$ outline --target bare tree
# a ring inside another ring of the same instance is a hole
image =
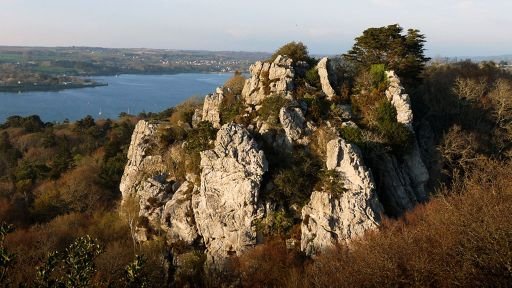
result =
[[[477,79],[465,78],[457,77],[455,81],[454,90],[455,94],[459,96],[460,98],[465,99],[469,101],[480,101],[484,95],[486,91],[487,87],[487,82],[484,78]]]
[[[494,84],[494,89],[489,93],[489,97],[491,100],[494,107],[494,115],[496,118],[496,122],[499,127],[502,127],[512,122],[512,81],[503,79],[498,79]]]

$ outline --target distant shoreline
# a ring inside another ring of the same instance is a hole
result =
[[[93,83],[81,84],[72,84],[74,83],[66,84],[60,84],[44,85],[46,84],[34,85],[27,84],[21,85],[10,85],[0,86],[0,92],[11,93],[29,92],[40,91],[44,92],[45,91],[58,91],[70,89],[90,88],[93,87],[108,86],[108,83],[94,82]]]
[[[41,84],[35,85],[31,84],[15,85],[0,85],[0,93],[11,93],[36,92],[55,91],[59,91],[71,89],[89,88],[96,87],[108,86],[108,83],[98,82],[83,84],[72,84],[70,83],[66,85],[65,84],[49,85]],[[79,76],[78,77],[98,78],[105,77],[113,77],[125,75],[157,76],[173,75],[186,74],[231,74],[235,72],[216,72],[210,71],[206,72],[186,71],[188,72],[164,73],[130,73],[108,74],[95,75]]]

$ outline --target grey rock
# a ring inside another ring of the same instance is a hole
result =
[[[182,241],[189,245],[191,245],[198,237],[192,206],[192,194],[194,187],[193,183],[184,182],[177,191],[173,194],[171,199],[165,205],[162,212],[161,221],[161,227],[166,233],[166,239],[169,244],[179,242],[177,241]]]
[[[288,138],[284,130],[285,129],[272,127],[268,122],[259,120],[256,123],[257,130],[267,144],[272,145],[275,150],[280,151],[291,151],[293,147],[292,142]]]
[[[340,195],[336,195],[323,191],[314,191],[307,205],[302,208],[301,241],[301,250],[309,255],[313,255],[319,251],[332,247],[336,243],[349,241],[364,234],[367,230],[376,228],[380,221],[380,214],[384,211],[376,193],[374,180],[368,168],[364,165],[360,151],[357,146],[347,143],[340,137],[327,143],[327,158],[326,165],[329,170],[333,170],[340,175],[343,180],[338,184],[343,186],[345,191]]]
[[[340,105],[342,104],[336,106],[336,107],[342,120],[350,120],[353,118],[352,111],[352,106],[350,105]]]
[[[220,263],[227,257],[234,254],[238,255],[247,248],[256,244],[255,221],[262,217],[258,213],[257,204],[259,191],[263,175],[267,168],[267,163],[263,151],[259,150],[258,146],[246,129],[239,125],[231,123],[223,126],[218,132],[214,149],[201,152],[201,183],[198,193],[193,195],[192,199],[195,218],[198,231],[202,236],[207,249],[206,251],[209,263]]]
[[[385,153],[372,156],[371,158],[373,171],[380,186],[379,193],[379,198],[386,209],[386,213],[391,216],[401,216],[406,211],[413,208],[419,201],[416,196],[411,180],[405,168],[397,159],[394,155]]]
[[[372,166],[380,184],[381,189],[379,196],[381,200],[386,208],[388,214],[395,216],[400,216],[406,211],[414,207],[418,203],[426,201],[428,197],[425,186],[429,179],[429,173],[422,159],[419,146],[416,139],[416,135],[413,126],[413,114],[410,103],[410,99],[408,95],[404,93],[404,88],[401,86],[399,77],[392,71],[386,71],[386,75],[388,76],[389,86],[386,92],[386,97],[395,108],[397,112],[397,121],[405,125],[414,134],[414,139],[409,150],[398,159],[395,155],[387,154],[374,155],[372,158]]]
[[[188,181],[180,185],[175,181],[167,181],[168,176],[166,172],[162,157],[158,155],[152,155],[158,131],[164,124],[151,123],[142,119],[135,127],[128,153],[128,161],[120,185],[123,199],[134,196],[139,200],[139,216],[147,218],[149,226],[156,230],[161,229],[167,232],[168,243],[172,243],[180,239],[190,244],[197,236],[191,208],[191,198],[189,192],[191,185]],[[147,227],[137,227],[137,239],[142,242],[151,239]]]
[[[153,227],[157,227],[159,226],[163,208],[166,202],[170,200],[172,196],[172,187],[171,183],[166,182],[164,177],[154,177],[143,180],[137,187],[137,195],[139,199],[140,210],[139,211],[139,215],[147,218]]]
[[[412,188],[418,201],[423,202],[428,198],[425,190],[425,185],[429,179],[429,173],[421,157],[420,150],[416,138],[414,138],[411,149],[403,157],[405,170],[409,176]],[[386,96],[396,109],[398,122],[406,125],[415,136],[415,132],[413,128],[413,113],[410,102],[410,98],[408,94],[403,94],[404,88],[401,86],[399,77],[392,71],[385,71],[390,85],[386,91]]]
[[[214,128],[220,128],[220,109],[224,97],[223,92],[221,88],[217,88],[216,94],[210,94],[206,96],[204,101],[202,115],[202,120],[211,122]]]
[[[289,142],[292,143],[297,141],[304,135],[305,118],[301,109],[296,107],[282,107],[280,111],[279,116],[280,122],[284,129]]]
[[[385,73],[388,78],[389,84],[388,88],[385,93],[387,98],[393,105],[397,111],[397,121],[404,124],[412,130],[413,116],[409,95],[403,93],[404,89],[401,85],[400,80],[394,71],[386,71]]]
[[[329,60],[326,56],[318,62],[317,67],[318,75],[319,75],[322,88],[322,91],[326,94],[327,98],[327,99],[332,100],[336,95],[336,94],[333,88],[329,79],[330,75],[329,74]]]
[[[293,81],[295,73],[292,65],[293,61],[286,56],[279,56],[271,63],[263,62],[259,61],[250,66],[250,71],[251,77],[247,79],[242,92],[242,96],[245,102],[250,105],[260,105],[264,98],[272,94],[281,94],[287,97],[291,98],[290,93],[293,89]]]
[[[155,146],[155,140],[158,129],[162,126],[161,124],[151,123],[142,119],[137,124],[133,132],[127,156],[128,160],[120,183],[120,190],[123,196],[122,198],[138,194],[140,181],[146,180],[147,175],[162,173],[165,169],[162,157],[159,155],[151,155],[151,151]]]

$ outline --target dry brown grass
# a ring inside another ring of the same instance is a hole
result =
[[[312,152],[317,156],[325,158],[326,156],[327,143],[337,137],[337,133],[336,133],[335,129],[327,127],[328,126],[322,126],[315,130],[312,137],[313,141],[311,141],[310,147]]]
[[[172,114],[169,119],[170,123],[174,125],[178,125],[181,123],[190,123],[193,115],[196,109],[202,109],[203,99],[199,97],[190,97],[175,107],[175,111]]]
[[[402,220],[385,222],[380,232],[370,233],[363,240],[352,243],[351,248],[341,247],[333,251],[324,253],[307,271],[310,287],[358,287],[480,287],[484,286],[505,287],[512,283],[512,219],[507,216],[512,206],[512,180],[510,176],[512,165],[484,159],[475,170],[471,177],[454,186],[453,191],[443,190],[441,196],[407,214]]]
[[[369,232],[360,240],[351,242],[350,247],[341,246],[316,257],[313,261],[297,264],[295,256],[284,248],[283,242],[273,242],[256,248],[241,257],[239,266],[244,285],[248,287],[509,287],[512,282],[512,219],[509,215],[512,208],[512,163],[505,163],[492,160],[482,160],[472,171],[471,176],[464,179],[458,179],[450,189],[444,188],[429,204],[421,205],[398,220],[385,220],[379,231]]]
[[[236,262],[236,267],[237,271],[241,277],[241,287],[300,287],[298,281],[302,272],[302,260],[300,254],[296,251],[287,249],[283,239],[273,239],[266,243],[259,245],[243,254]]]

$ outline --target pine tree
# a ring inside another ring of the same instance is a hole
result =
[[[413,29],[409,29],[405,35],[403,33],[403,28],[396,24],[383,27],[366,29],[361,36],[355,38],[356,42],[350,51],[343,55],[344,60],[352,64],[359,71],[366,70],[374,64],[384,64],[387,69],[395,71],[406,84],[414,84],[420,79],[420,75],[424,68],[425,63],[431,59],[424,55],[424,50],[425,36],[421,34],[419,30]]]

